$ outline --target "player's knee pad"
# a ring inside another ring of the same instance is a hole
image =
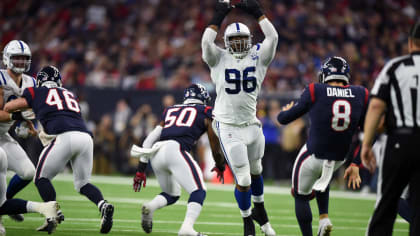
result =
[[[235,175],[238,186],[239,185],[244,187],[252,185],[251,184],[251,177],[249,173],[250,172],[238,171]]]
[[[28,165],[24,170],[19,177],[24,180],[30,180],[34,178],[35,174],[35,172],[36,172],[34,167]]]
[[[299,194],[293,187],[291,190],[291,195],[295,198],[296,198],[309,201],[315,198],[315,191],[313,191],[309,194],[305,195],[303,194]]]
[[[253,175],[259,175],[261,174],[263,170],[262,163],[261,159],[257,159],[257,160],[250,161],[250,173]]]
[[[164,192],[160,193],[160,195],[162,195],[167,201],[167,205],[171,205],[178,201],[179,197],[180,196],[173,196],[168,194]]]
[[[203,190],[203,189],[199,189],[191,193],[189,198],[188,202],[196,202],[200,204],[201,205],[203,205],[203,203],[205,199],[206,195],[206,191]]]

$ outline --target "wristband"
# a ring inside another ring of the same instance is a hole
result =
[[[10,114],[10,119],[13,120],[17,120],[21,121],[25,120],[23,117],[21,112],[14,112]]]
[[[146,170],[148,164],[147,163],[139,162],[137,169],[138,172],[143,172],[143,174]]]

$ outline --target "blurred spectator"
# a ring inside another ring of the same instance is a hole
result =
[[[100,122],[95,131],[94,136],[94,164],[93,173],[98,174],[110,174],[112,171],[111,167],[113,163],[113,157],[115,152],[115,148],[116,138],[112,129],[112,119],[111,115],[107,114],[102,117]]]
[[[121,99],[117,102],[116,107],[114,113],[113,126],[113,130],[117,136],[118,138],[126,128],[131,114],[132,112],[130,107],[129,106],[127,99]]]
[[[292,122],[285,127],[284,126],[281,146],[283,151],[282,168],[285,172],[281,174],[281,178],[291,178],[292,174],[293,166],[294,161],[299,151],[302,146],[306,141],[306,124],[303,118],[299,118]]]

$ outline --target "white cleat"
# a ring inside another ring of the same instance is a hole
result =
[[[319,226],[317,236],[330,236],[333,228],[333,226],[329,218],[325,218],[319,221]]]
[[[55,201],[48,201],[50,202],[41,203],[41,205],[39,211],[39,212],[46,217],[46,226],[45,228],[48,233],[49,234],[50,234],[55,231],[55,230],[57,226],[58,211],[60,207],[58,203]]]
[[[261,230],[264,234],[266,236],[276,236],[276,233],[269,222],[267,222],[267,223],[262,226],[261,225]]]
[[[152,231],[153,223],[153,212],[148,208],[146,204],[142,206],[142,215],[141,224],[144,231],[144,232],[149,233],[153,232]]]
[[[4,225],[3,227],[2,216],[0,216],[0,236],[5,236],[6,235],[6,231]]]
[[[186,230],[181,228],[182,229],[178,232],[178,236],[208,236],[206,235],[205,235],[199,232],[197,232],[193,229]]]

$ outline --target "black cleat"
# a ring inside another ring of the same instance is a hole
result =
[[[243,217],[244,227],[244,236],[255,236],[255,227],[251,216],[249,216],[244,218]]]
[[[56,222],[59,224],[61,224],[62,221],[64,221],[64,215],[63,215],[61,210],[59,210],[57,211],[57,215]],[[48,223],[47,218],[44,223],[44,224],[37,228],[37,231],[46,231],[47,233],[48,229]]]
[[[108,203],[106,201],[102,204],[101,211],[102,217],[101,221],[101,225],[100,232],[105,234],[110,232],[111,229],[113,224],[113,219],[114,207],[113,205]]]

